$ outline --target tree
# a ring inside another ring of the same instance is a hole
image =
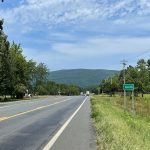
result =
[[[128,83],[135,84],[135,88],[136,87],[138,86],[139,78],[139,72],[137,67],[129,66],[126,71],[126,82]]]
[[[28,84],[28,71],[27,73],[28,69],[27,62],[25,58],[22,53],[22,50],[20,44],[19,45],[14,43],[14,41],[10,48],[10,54],[11,60],[10,58],[11,64],[11,79],[12,79],[10,83],[11,85],[11,93],[10,93],[14,98],[16,94],[16,96],[18,97],[21,97],[19,96],[17,96],[18,94],[20,95],[20,92],[18,93],[19,89],[18,91],[18,87],[27,87],[26,88],[26,90],[25,89],[24,94],[26,92]],[[25,88],[23,88],[24,90]]]
[[[36,91],[40,94],[41,93],[46,93],[46,91],[44,92],[45,86],[48,80],[47,79],[48,74],[48,70],[47,66],[43,63],[41,63],[37,65],[35,69],[35,91]]]
[[[31,93],[35,94],[36,92],[36,71],[37,73],[36,67],[37,63],[32,60],[29,60],[27,63],[27,78],[28,76],[27,83],[27,87],[30,93]]]
[[[48,93],[46,94],[53,95],[57,95],[58,94],[58,90],[60,90],[59,87],[59,85],[52,81],[47,81],[46,88],[46,89]]]
[[[2,32],[3,28],[3,24],[4,20],[0,20],[0,32]]]
[[[103,92],[109,94],[111,96],[115,94],[115,91],[116,93],[119,89],[119,76],[118,75],[114,75],[114,76],[107,78],[109,79],[102,80],[101,85],[100,83],[100,88],[102,91]]]
[[[150,59],[148,59],[147,62],[147,64],[146,64],[149,70],[150,68]]]
[[[140,59],[137,63],[137,66],[136,66],[138,70],[138,91],[142,93],[142,97],[145,95],[143,94],[147,92],[147,88],[146,87],[148,86],[149,80],[149,73],[147,68],[146,63],[144,59]]]
[[[48,73],[48,69],[46,65],[43,63],[41,63],[37,65],[36,70],[36,76],[37,84],[41,84],[46,82],[47,80]]]
[[[19,99],[23,99],[25,93],[27,89],[25,85],[23,84],[17,84],[15,87],[16,98]]]
[[[11,72],[10,61],[9,46],[9,42],[7,40],[7,36],[4,34],[3,29],[3,22],[4,21],[0,20],[0,93],[6,97],[6,94],[8,94],[10,87],[10,80]]]

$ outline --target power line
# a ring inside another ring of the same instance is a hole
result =
[[[146,54],[150,52],[150,49],[149,49],[147,50],[146,50],[142,53],[141,54],[136,56],[137,57],[144,56],[142,55]]]
[[[130,60],[134,58],[135,59],[139,57],[144,55],[145,54],[150,53],[150,49],[148,49],[143,52],[133,57],[129,57],[125,59]]]

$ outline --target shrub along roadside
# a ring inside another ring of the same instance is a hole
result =
[[[91,115],[93,119],[95,124],[97,140],[98,150],[149,150],[150,148],[150,126],[149,117],[145,118],[143,118],[139,116],[133,116],[128,112],[124,113],[123,109],[116,107],[111,105],[109,98],[105,97],[106,98],[102,97],[96,96],[91,99],[92,109],[92,113]]]

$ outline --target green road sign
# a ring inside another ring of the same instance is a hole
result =
[[[134,84],[123,84],[123,89],[126,91],[133,91],[134,89]]]

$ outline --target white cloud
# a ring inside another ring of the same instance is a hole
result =
[[[7,29],[12,35],[12,40],[16,35],[20,41],[31,44],[31,45],[26,45],[24,52],[28,57],[38,61],[38,62],[43,61],[51,66],[56,64],[61,65],[65,63],[66,66],[72,64],[77,61],[81,64],[83,63],[83,59],[90,62],[97,61],[100,63],[107,56],[112,60],[120,61],[121,57],[129,55],[133,55],[135,53],[140,53],[145,50],[150,48],[150,38],[139,37],[143,32],[147,37],[150,30],[150,22],[149,18],[150,14],[150,1],[148,0],[76,0],[23,0],[15,7],[8,9],[0,9],[0,16],[3,16],[7,25]],[[39,37],[36,34],[42,32],[46,34],[45,36]],[[36,44],[35,45],[40,45],[37,51],[33,45]],[[44,45],[47,45],[45,51],[39,51],[39,49],[45,49]],[[34,30],[35,35],[31,35],[33,30]],[[30,33],[30,35],[25,36],[25,33]],[[103,34],[105,38],[102,38],[102,34]],[[120,38],[125,36],[127,38]],[[98,37],[94,36],[98,35]]]
[[[53,44],[52,49],[53,50],[42,51],[30,48],[24,48],[24,54],[26,55],[28,59],[32,59],[38,62],[43,62],[47,64],[49,68],[53,70],[63,68],[87,68],[91,67],[96,68],[100,65],[99,67],[102,68],[116,69],[120,69],[121,65],[119,65],[119,62],[123,59],[127,59],[129,63],[134,65],[139,58],[147,58],[148,54],[150,54],[150,52],[148,53],[143,53],[150,48],[150,38],[102,38],[96,37],[94,38],[89,38],[80,42],[76,43],[57,43]]]
[[[45,1],[41,0],[26,0],[25,3],[17,7],[10,10],[7,10],[1,11],[2,16],[4,16],[10,23],[13,21],[22,21],[19,23],[24,24],[32,22],[33,22],[45,23],[49,25],[50,24],[64,22],[67,20],[69,20],[71,21],[77,18],[85,16],[90,14],[92,12],[88,11],[91,9],[88,0],[85,0],[85,2],[81,2],[78,0],[49,0]],[[85,3],[85,7],[84,5]]]
[[[116,2],[110,3],[110,1],[102,0],[101,0],[99,4],[98,1],[94,0],[44,0],[46,1],[40,0],[24,0],[21,4],[11,9],[4,10],[0,10],[0,14],[6,19],[6,21],[10,23],[17,22],[20,24],[25,25],[29,24],[34,27],[40,25],[38,24],[43,24],[49,26],[50,26],[62,23],[66,23],[66,24],[74,22],[78,23],[78,21],[83,22],[81,21],[97,19],[99,20],[109,18],[117,15],[118,16],[122,17],[128,15],[129,15],[133,12],[137,12],[137,15],[148,14],[150,13],[150,4],[149,0],[140,0],[135,4],[135,0],[116,0]]]
[[[115,56],[116,54],[120,54],[129,55],[134,53],[138,53],[150,48],[150,38],[108,38],[110,39],[104,38],[93,38],[81,42],[79,43],[57,43],[53,45],[53,48],[55,51],[68,56],[84,57],[103,57],[109,55]]]

